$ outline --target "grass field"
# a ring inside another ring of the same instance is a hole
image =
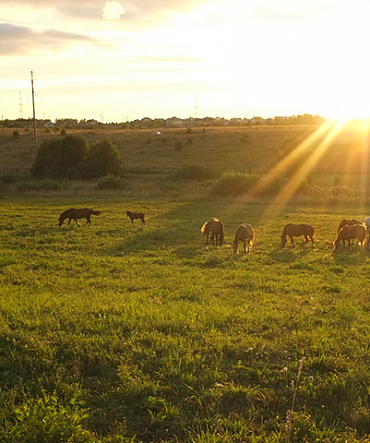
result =
[[[0,275],[1,283],[1,352],[0,356],[1,396],[0,440],[10,442],[104,442],[141,441],[238,442],[367,441],[370,430],[369,395],[369,296],[370,254],[357,248],[331,253],[338,222],[346,213],[364,219],[365,208],[331,208],[307,206],[276,208],[276,217],[265,219],[266,205],[219,202],[164,200],[123,201],[119,198],[98,197],[88,201],[93,208],[104,211],[103,218],[93,218],[91,227],[57,226],[58,215],[69,206],[84,206],[85,200],[54,197],[2,198]],[[279,247],[282,226],[289,220],[311,222],[317,229],[317,249],[305,249],[299,240],[295,249]],[[230,245],[235,228],[243,221],[251,222],[257,232],[252,253],[233,256]],[[226,243],[222,248],[206,245],[199,228],[212,215],[218,215],[225,223]],[[124,212],[128,207],[148,212],[147,228],[132,225]]]
[[[304,195],[282,204],[278,198],[252,199],[243,195],[211,198],[213,187],[220,177],[174,182],[170,176],[184,165],[205,164],[215,171],[237,171],[249,169],[262,175],[274,164],[274,152],[290,135],[303,139],[313,132],[313,128],[211,129],[190,134],[194,141],[186,145],[186,131],[169,131],[164,142],[151,139],[148,131],[118,131],[108,136],[119,146],[130,187],[117,191],[96,191],[96,183],[75,182],[58,191],[0,186],[0,441],[13,443],[96,442],[273,443],[288,442],[370,442],[370,325],[370,253],[354,245],[351,250],[331,251],[338,224],[344,217],[363,219],[369,215],[366,186],[358,191],[360,170],[365,171],[367,152],[346,131],[311,172],[318,188],[316,201]],[[34,160],[30,134],[23,134],[14,141],[9,133],[0,138],[0,150],[6,169],[28,169]],[[295,249],[281,248],[280,235],[286,222],[309,223],[316,227],[316,248],[304,248],[300,238]],[[71,207],[90,207],[104,212],[102,218],[92,217],[92,227],[57,226],[60,213]],[[231,245],[234,231],[241,222],[252,223],[257,235],[252,253],[233,255]],[[225,244],[221,247],[207,246],[199,228],[213,215],[225,223]],[[340,174],[346,172],[351,198],[336,199],[319,198],[325,186],[331,187]],[[125,210],[147,212],[147,227],[132,226]],[[350,145],[360,160],[351,170],[342,155]],[[172,145],[183,136],[183,148],[179,151]],[[93,141],[102,134],[85,133]]]

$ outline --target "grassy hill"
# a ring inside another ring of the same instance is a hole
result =
[[[257,178],[270,172],[289,179],[304,166],[300,175],[313,186],[359,186],[364,190],[363,194],[368,194],[369,137],[366,129],[357,125],[352,125],[335,130],[332,126],[322,129],[315,127],[231,127],[219,128],[163,129],[160,136],[153,136],[151,130],[93,130],[66,131],[70,134],[79,134],[86,138],[90,144],[107,137],[118,147],[122,160],[123,176],[127,181],[126,192],[136,188],[136,195],[160,194],[167,195],[172,192],[176,195],[190,189],[190,194],[194,194],[194,183],[198,181],[197,194],[202,193],[203,184],[199,187],[199,182],[203,178],[208,180],[204,185],[209,191],[215,184],[208,179],[217,180],[224,172],[236,172],[254,174]],[[12,137],[12,131],[6,128],[0,139],[0,155],[2,159],[2,176],[17,172],[27,172],[33,163],[37,150],[34,146],[33,134],[20,128],[18,137]],[[206,169],[209,174],[199,178],[194,171],[194,182],[188,172],[188,179],[179,184],[177,171],[193,167]],[[49,137],[59,137],[60,135],[39,131],[38,144]],[[94,184],[70,184],[69,189],[74,189],[94,188]],[[358,194],[358,188],[354,188],[354,195]],[[318,191],[314,189],[311,195]]]

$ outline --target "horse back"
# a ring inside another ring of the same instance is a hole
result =
[[[344,227],[347,225],[350,226],[357,225],[361,225],[362,223],[362,222],[356,219],[343,219],[340,223],[338,228],[338,232]]]
[[[239,226],[235,232],[234,237],[234,242],[237,241],[242,241],[247,239],[251,241],[252,243],[254,240],[254,230],[250,224],[245,223],[240,225]]]
[[[366,231],[365,227],[361,224],[356,224],[352,225],[346,225],[342,228],[341,229],[338,234],[338,240],[347,240],[357,238],[361,241],[363,241],[366,237]]]

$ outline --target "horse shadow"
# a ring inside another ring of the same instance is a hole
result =
[[[313,251],[313,249],[308,247],[304,247],[300,248],[298,245],[294,248],[282,248],[281,246],[277,247],[270,252],[269,256],[272,260],[276,262],[287,263],[292,263],[305,257]]]
[[[345,250],[342,249],[334,251],[332,253],[333,258],[336,264],[344,266],[356,266],[364,263],[367,259],[368,255],[366,250],[363,250],[358,247],[354,247],[350,249],[346,248]]]

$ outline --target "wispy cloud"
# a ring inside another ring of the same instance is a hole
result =
[[[59,50],[71,44],[82,44],[91,43],[95,40],[88,36],[80,34],[66,32],[52,29],[42,30],[37,30],[33,28],[6,23],[0,23],[0,56],[20,55],[25,54],[29,55],[47,51],[48,50]]]

